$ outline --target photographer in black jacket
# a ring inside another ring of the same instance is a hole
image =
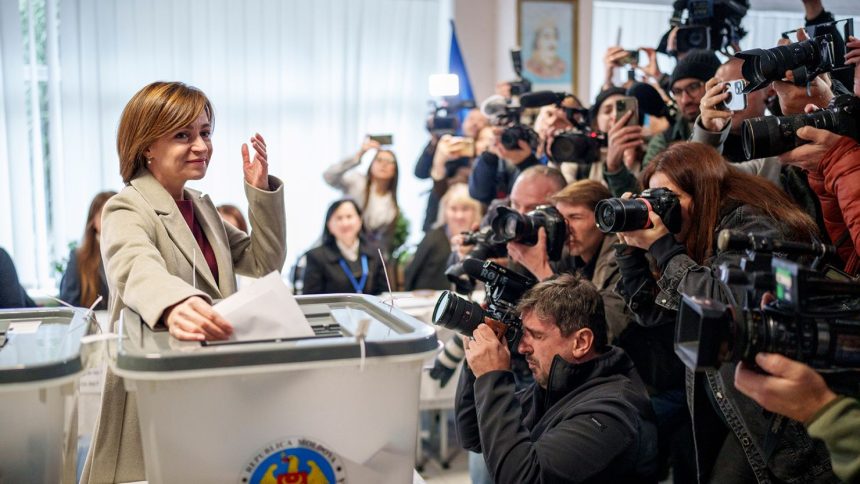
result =
[[[456,397],[457,432],[464,447],[483,454],[494,482],[538,482],[655,482],[656,430],[648,397],[632,362],[620,348],[608,346],[602,300],[596,288],[589,282],[574,275],[566,274],[537,284],[524,295],[516,308],[522,318],[523,334],[517,347],[526,357],[536,382],[517,393],[510,367],[510,351],[506,341],[502,340],[484,323],[474,331],[474,338],[466,341],[467,366],[462,374]]]

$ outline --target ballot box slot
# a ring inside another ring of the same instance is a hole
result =
[[[325,323],[321,324],[311,324],[311,327],[314,332],[314,337],[285,338],[265,339],[246,341],[202,341],[201,346],[213,346],[236,345],[259,343],[285,342],[322,339],[327,338],[336,338],[344,336],[341,326],[336,323]]]

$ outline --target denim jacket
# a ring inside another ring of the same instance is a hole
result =
[[[720,421],[734,434],[742,449],[751,470],[759,483],[779,482],[818,483],[839,482],[832,470],[828,452],[822,442],[814,440],[806,433],[801,423],[770,414],[734,388],[734,364],[723,364],[720,369],[696,373],[686,369],[685,384],[688,404],[693,422],[699,480],[703,481],[713,477],[714,465],[723,441],[717,438]],[[743,254],[736,251],[718,251],[701,266],[687,255],[686,249],[670,234],[655,242],[648,251],[662,274],[657,280],[652,273],[644,250],[638,249],[617,258],[622,278],[616,289],[621,293],[638,323],[648,328],[675,323],[682,293],[709,298],[730,304],[743,298],[741,291],[732,290],[719,280],[717,269],[723,262],[737,267]],[[797,238],[759,210],[739,203],[727,202],[722,209],[714,237],[724,228],[776,238]],[[674,342],[664,342],[667,347]]]

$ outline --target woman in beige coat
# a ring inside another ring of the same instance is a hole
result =
[[[246,143],[242,147],[244,179],[252,230],[250,236],[222,222],[210,197],[185,187],[185,182],[204,178],[212,155],[211,136],[214,112],[208,98],[198,89],[176,82],[155,82],[143,88],[127,103],[118,126],[117,143],[121,174],[127,186],[107,203],[103,212],[101,245],[111,296],[108,313],[115,322],[123,308],[133,309],[153,330],[167,330],[179,340],[214,340],[228,338],[233,327],[211,308],[212,301],[229,296],[236,291],[235,273],[258,277],[282,268],[286,252],[283,183],[269,175],[265,140],[258,134],[249,140],[256,153],[252,160]],[[100,414],[81,481],[97,483],[145,480],[139,424],[135,398],[125,392],[121,379],[108,370]]]

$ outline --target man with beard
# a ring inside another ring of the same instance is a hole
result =
[[[672,127],[661,134],[653,137],[649,143],[643,162],[643,168],[655,156],[666,148],[671,143],[677,141],[687,141],[690,137],[693,123],[700,114],[700,102],[706,91],[705,83],[713,77],[720,63],[713,51],[703,50],[692,50],[683,59],[679,61],[672,74],[669,85],[672,96],[678,105],[678,115]]]

